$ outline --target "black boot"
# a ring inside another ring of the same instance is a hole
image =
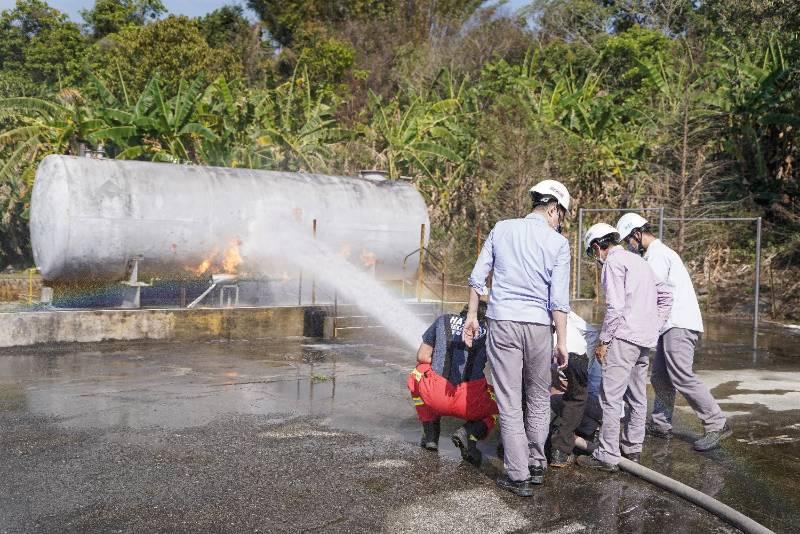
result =
[[[422,423],[423,429],[423,434],[421,439],[420,446],[428,450],[434,451],[438,451],[438,443],[440,432],[440,420],[435,420],[437,421]]]
[[[453,444],[460,449],[461,453],[462,459],[477,467],[481,465],[482,455],[480,451],[477,447],[477,441],[484,438],[487,433],[487,426],[481,421],[470,421],[458,429],[451,437]]]

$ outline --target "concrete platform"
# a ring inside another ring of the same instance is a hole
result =
[[[117,340],[142,340],[197,341],[227,339],[251,339],[286,336],[322,336],[321,319],[315,323],[311,316],[321,308],[305,306],[285,306],[281,307],[170,309],[55,310],[51,311],[0,313],[0,347],[8,347],[55,343],[112,341]]]

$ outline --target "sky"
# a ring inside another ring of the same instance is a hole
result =
[[[162,0],[170,13],[191,16],[201,16],[225,5],[236,4],[246,6],[245,0]],[[82,22],[79,11],[90,8],[94,5],[94,0],[45,0],[49,5],[66,13],[76,22]],[[515,9],[530,2],[530,0],[510,0],[506,3],[510,8]],[[16,0],[0,0],[0,10],[13,8]],[[247,14],[254,16],[253,12]]]
[[[225,5],[234,4],[246,5],[244,1],[230,0],[162,0],[170,13],[192,16],[198,16],[203,15]],[[94,0],[45,0],[49,5],[69,15],[71,19],[77,22],[82,22],[79,12],[84,9],[91,8],[94,4]],[[0,0],[0,10],[13,8],[16,2],[15,0]]]

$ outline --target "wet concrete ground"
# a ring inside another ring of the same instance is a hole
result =
[[[480,471],[462,463],[447,437],[458,425],[454,420],[445,422],[440,455],[418,449],[419,428],[403,381],[414,355],[381,341],[322,343],[304,338],[195,344],[157,343],[116,343],[4,350],[0,360],[0,532],[282,531],[433,532],[657,532],[732,532],[732,528],[702,510],[630,476],[586,472],[575,468],[551,471],[533,499],[523,500],[496,489],[493,481],[500,463],[493,457],[494,439],[481,445],[488,457]],[[796,489],[800,454],[798,333],[782,330],[765,334],[759,353],[746,349],[747,325],[728,323],[711,327],[696,363],[732,417],[735,433],[723,449],[702,455],[691,451],[690,440],[700,435],[699,423],[684,405],[676,415],[677,440],[647,440],[642,463],[704,491],[780,532],[794,532],[800,524],[800,497]]]

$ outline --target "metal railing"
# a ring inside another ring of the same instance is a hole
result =
[[[600,212],[648,212],[657,211],[659,215],[658,237],[663,240],[665,222],[756,222],[755,249],[755,269],[753,315],[753,348],[757,349],[757,341],[760,311],[759,307],[761,275],[762,231],[762,217],[664,217],[664,206],[654,208],[579,208],[578,213],[578,232],[577,236],[578,244],[576,252],[577,256],[577,269],[574,296],[579,299],[581,295],[581,280],[583,260],[583,213]]]

